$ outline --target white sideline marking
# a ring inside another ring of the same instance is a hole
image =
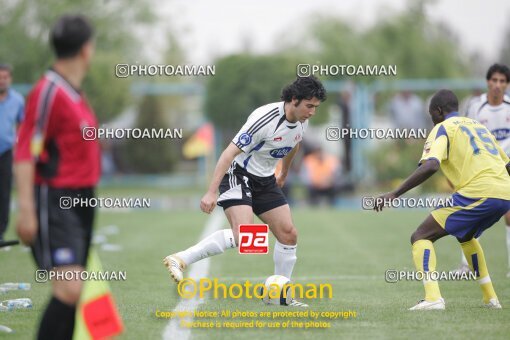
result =
[[[292,276],[291,281],[295,283],[298,283],[302,281],[340,281],[344,280],[349,281],[372,280],[384,280],[384,275],[346,275],[324,276],[319,276]],[[223,277],[219,278],[219,281],[245,281],[247,280],[251,282],[249,283],[264,282],[268,277],[257,276],[252,277]]]
[[[171,319],[165,328],[162,336],[164,340],[171,339],[185,340],[190,338],[191,332],[191,328],[184,328],[180,327],[180,320],[184,320],[187,322],[192,322],[193,317],[186,317],[184,318],[175,318]],[[213,212],[206,223],[205,227],[199,239],[200,240],[220,229],[224,222],[223,210],[217,207]],[[207,275],[209,270],[210,258],[206,258],[191,265],[187,276],[197,281],[201,278],[205,278]],[[181,299],[177,306],[175,307],[174,312],[181,311],[189,311],[193,312],[199,305],[203,303],[203,299],[195,298],[191,299]]]

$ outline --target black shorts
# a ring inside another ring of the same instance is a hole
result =
[[[253,212],[257,215],[288,203],[280,187],[276,184],[276,180],[274,175],[266,177],[261,177],[253,175],[249,173],[234,161],[228,171],[223,178],[219,188],[220,195],[217,204],[222,207],[224,210],[232,206],[243,205],[247,205],[252,206]]]
[[[61,199],[66,200],[66,197],[75,198],[94,198],[94,188],[72,189],[51,188],[45,185],[35,187],[35,192],[37,204],[37,217],[39,226],[37,237],[31,248],[35,260],[39,268],[49,270],[55,267],[70,265],[79,265],[85,267],[91,242],[95,207],[78,206],[67,209],[61,207]],[[64,202],[63,207],[67,206]]]

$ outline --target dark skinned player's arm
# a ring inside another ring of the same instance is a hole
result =
[[[439,161],[436,159],[428,159],[423,162],[397,189],[391,192],[385,194],[379,197],[375,204],[374,209],[376,211],[382,211],[384,207],[384,200],[397,198],[425,181],[438,171],[440,167]]]
[[[408,191],[419,185],[425,181],[429,178],[435,173],[439,170],[440,166],[439,162],[435,159],[428,159],[419,166],[394,192],[395,196],[399,197]]]

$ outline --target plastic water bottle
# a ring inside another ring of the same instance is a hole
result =
[[[16,290],[30,290],[31,288],[31,284],[29,283],[13,283],[10,282],[6,283],[0,284],[0,293],[5,293],[9,291]]]
[[[17,299],[7,300],[1,302],[0,305],[0,311],[10,311],[16,309],[28,309],[32,308],[32,303],[31,299],[27,298],[21,298]]]

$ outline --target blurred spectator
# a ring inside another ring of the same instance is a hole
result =
[[[303,159],[302,170],[303,180],[307,188],[308,194],[308,204],[315,205],[319,204],[322,197],[325,197],[330,205],[334,205],[337,194],[335,183],[335,180],[338,176],[340,169],[340,164],[337,158],[331,155],[326,154],[320,147],[317,147]]]
[[[112,177],[116,172],[116,166],[114,156],[114,146],[110,140],[104,139],[106,140],[101,141],[101,169],[103,177],[108,178]]]
[[[470,95],[462,100],[460,104],[460,114],[464,116],[467,116],[469,111],[470,111],[474,104],[478,103],[481,100],[482,90],[478,89],[474,89]]]
[[[337,101],[337,104],[341,112],[341,124],[342,128],[350,128],[351,120],[351,91],[344,91],[339,94]],[[348,173],[352,170],[352,141],[350,138],[346,138],[343,140],[345,148],[343,163],[345,173]]]
[[[406,90],[407,91],[402,91],[393,97],[390,103],[389,111],[395,127],[401,129],[424,129],[428,127],[428,124],[426,112],[423,102],[416,94]]]

